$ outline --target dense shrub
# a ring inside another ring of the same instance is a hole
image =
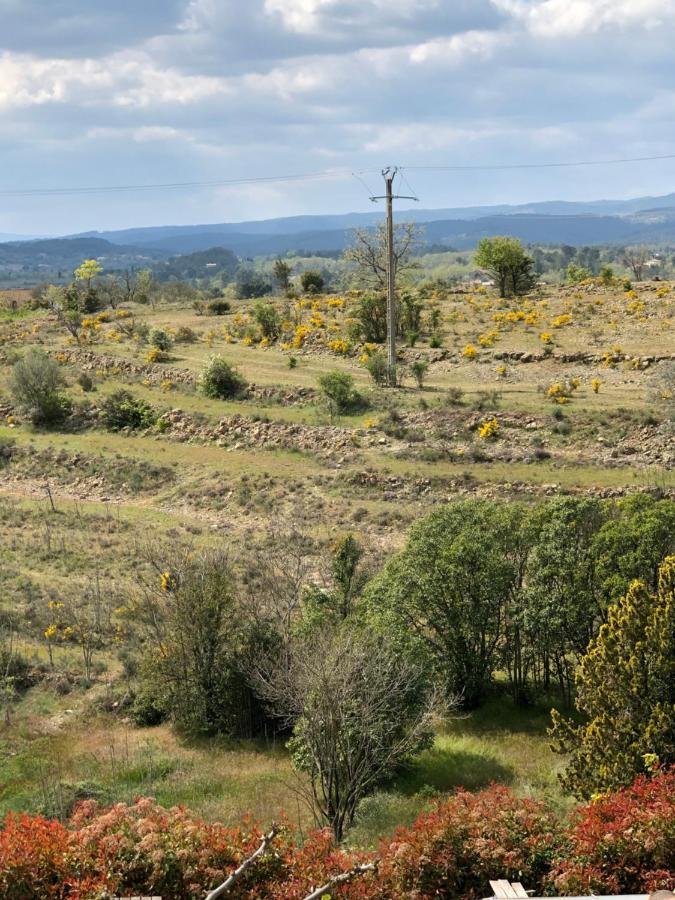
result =
[[[272,292],[272,285],[265,276],[258,272],[247,267],[241,267],[237,274],[235,286],[236,295],[238,299],[248,299],[265,296]]]
[[[629,894],[673,887],[675,883],[675,768],[667,772],[660,772],[651,780],[643,776],[639,777],[632,786],[617,793],[600,798],[576,811],[568,835],[568,847],[549,878],[560,892],[571,894]]]
[[[210,315],[220,316],[226,314],[231,308],[229,301],[220,298],[212,300],[207,303],[207,310]]]
[[[388,367],[386,355],[380,351],[369,356],[364,365],[375,384],[382,386],[386,384],[387,380]]]
[[[274,340],[279,336],[281,325],[279,314],[276,308],[271,303],[257,303],[254,310],[255,319],[261,330],[263,337]]]
[[[197,334],[190,326],[183,325],[178,328],[175,335],[176,342],[185,343],[194,343],[198,338]]]
[[[319,377],[319,385],[322,393],[328,402],[331,412],[335,414],[347,413],[358,407],[362,400],[361,395],[354,389],[354,378],[349,374],[338,370],[325,373]]]
[[[171,349],[172,343],[172,338],[166,330],[161,328],[154,328],[150,331],[148,339],[150,344],[154,347],[163,352],[167,352]]]
[[[601,790],[614,789],[630,783],[636,775],[644,770],[645,758],[652,758],[668,765],[675,762],[675,556],[666,557],[660,570],[658,591],[652,595],[639,580],[632,582],[626,596],[608,610],[607,622],[602,625],[596,638],[592,640],[576,674],[576,707],[586,718],[582,724],[567,720],[554,710],[553,736],[560,751],[572,755],[562,781],[564,786],[578,796],[586,798]]]
[[[552,813],[541,803],[515,797],[506,787],[495,786],[476,794],[462,791],[442,802],[433,810],[420,816],[413,826],[397,831],[392,842],[383,848],[384,859],[380,875],[392,892],[387,896],[460,898],[467,899],[486,897],[489,879],[496,877],[524,881],[527,887],[539,893],[560,844],[560,827]]]
[[[199,388],[206,396],[215,399],[231,399],[240,395],[246,389],[246,383],[236,369],[221,356],[212,356],[205,365],[199,380]]]
[[[75,866],[69,858],[71,835],[61,823],[27,815],[19,817],[10,812],[0,833],[0,896],[5,900],[47,900],[51,898],[65,898],[76,874]]]
[[[324,290],[325,284],[325,279],[321,272],[314,270],[308,270],[303,272],[300,278],[302,289],[305,293],[319,293]]]
[[[490,878],[509,878],[542,895],[563,892],[640,893],[672,885],[675,874],[675,772],[658,772],[653,779],[639,778],[632,787],[577,809],[567,824],[543,804],[514,796],[507,788],[495,786],[474,795],[463,791],[441,802],[380,845],[378,874],[358,877],[334,894],[351,900],[476,899],[488,895]],[[0,834],[0,896],[5,900],[95,900],[103,896],[157,894],[173,900],[200,900],[259,846],[262,831],[249,823],[235,829],[196,820],[183,808],[164,809],[148,799],[139,799],[132,805],[118,804],[106,811],[90,800],[80,805],[67,826],[38,817],[8,815]],[[335,848],[328,830],[314,833],[299,847],[283,827],[270,852],[256,861],[228,897],[298,900],[336,875],[372,857]]]
[[[157,413],[144,400],[134,397],[129,391],[121,390],[115,392],[105,399],[101,407],[101,416],[103,423],[109,430],[116,431],[124,428],[143,429],[151,427],[156,423]]]
[[[61,392],[65,385],[65,380],[59,365],[48,357],[43,351],[35,349],[28,351],[14,364],[9,382],[12,398],[18,408],[28,416],[33,424],[39,426],[52,426],[60,423],[69,414],[71,407],[70,400]]]
[[[384,293],[367,293],[358,299],[352,314],[357,321],[357,336],[366,342],[375,343],[384,343],[387,335],[387,299]]]

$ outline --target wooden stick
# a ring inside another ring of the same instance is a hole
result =
[[[269,833],[264,835],[261,843],[257,850],[240,865],[223,883],[208,894],[205,900],[215,900],[220,897],[229,892],[233,886],[252,864],[260,857],[266,853],[275,836],[278,832],[278,826],[273,825]]]
[[[333,888],[346,883],[363,874],[376,870],[377,862],[359,865],[348,871],[331,878],[329,882],[314,891],[303,899],[305,900],[317,900],[322,897],[331,892]]]

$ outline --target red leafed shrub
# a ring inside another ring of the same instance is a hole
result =
[[[260,845],[262,833],[257,827],[245,824],[243,828],[229,828],[196,820],[181,806],[167,810],[144,797],[132,805],[118,804],[102,813],[95,802],[87,801],[78,807],[71,821],[73,832],[71,842],[84,868],[93,872],[107,873],[107,890],[120,895],[153,894],[175,900],[201,898],[221,881]],[[287,874],[282,854],[286,842],[283,832],[275,840],[276,852],[264,855],[229,895],[236,898],[253,896],[251,889],[285,880]]]
[[[675,886],[675,768],[658,774],[653,778],[639,777],[632,786],[602,798],[578,809],[568,830],[569,850],[551,873],[551,882],[563,893],[639,893]]]
[[[76,860],[71,857],[71,834],[61,823],[27,815],[19,817],[9,813],[0,834],[0,899],[8,900],[55,900],[66,897],[78,897],[80,879]],[[86,878],[85,889],[101,886]]]
[[[369,860],[368,855],[351,853],[335,847],[330,829],[324,829],[311,835],[305,843],[291,852],[287,860],[289,875],[286,883],[274,886],[266,896],[280,900],[301,900],[318,887],[328,883],[331,878]],[[341,887],[339,894],[336,890],[331,896],[355,900],[367,900],[380,895],[374,890],[373,875],[367,875],[353,880],[348,886]]]
[[[641,892],[675,883],[675,769],[649,778],[639,778],[631,787],[579,808],[567,825],[541,803],[515,797],[504,787],[495,786],[479,793],[458,792],[380,845],[378,869],[330,892],[338,900],[422,900],[426,898],[459,898],[470,900],[488,895],[491,877],[522,881],[528,889],[542,893]],[[68,826],[38,817],[8,815],[0,835],[0,900],[95,900],[116,895],[158,895],[171,900],[200,900],[258,848],[263,833],[249,822],[237,829],[195,820],[184,808],[165,809],[144,798],[131,805],[119,804],[105,811],[89,800],[78,807]],[[228,896],[241,900],[300,900],[316,887],[372,857],[334,848],[329,831],[316,832],[301,846],[296,845],[283,827],[268,853],[257,860]]]
[[[398,830],[390,846],[382,848],[383,861],[380,870],[382,893],[378,896],[453,898],[461,897],[465,899],[484,897],[489,891],[489,879],[499,877],[526,881],[528,888],[538,890],[544,881],[560,843],[560,827],[553,814],[540,803],[516,797],[505,787],[494,786],[479,793],[461,791],[418,819],[412,827]]]

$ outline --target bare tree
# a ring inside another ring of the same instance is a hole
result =
[[[259,621],[271,622],[286,641],[290,639],[293,626],[301,611],[303,598],[308,585],[316,580],[320,548],[313,539],[295,528],[274,531],[255,547],[253,558],[242,561],[247,610]]]
[[[352,823],[359,801],[415,753],[431,744],[434,724],[439,712],[438,697],[421,667],[394,651],[376,636],[344,628],[337,631],[323,629],[303,638],[296,638],[286,653],[280,655],[268,666],[258,665],[257,678],[260,692],[287,726],[293,726],[293,736],[289,744],[297,771],[309,777],[299,782],[299,791],[314,813],[318,823],[330,825],[337,843]]]
[[[344,259],[355,266],[359,278],[363,283],[382,291],[387,289],[387,239],[386,224],[380,223],[373,229],[354,229],[351,244],[344,252]],[[419,246],[421,239],[421,230],[415,223],[405,222],[394,225],[394,258],[395,272],[397,276],[404,271],[416,267],[416,263],[412,259],[414,252]]]
[[[15,629],[8,623],[5,627],[0,628],[0,704],[4,710],[4,722],[7,727],[11,722],[11,705],[16,695],[15,679],[13,673],[15,658]]]
[[[637,281],[641,281],[643,276],[644,269],[651,255],[650,250],[644,246],[636,246],[632,247],[627,247],[624,252],[623,263],[632,270],[634,277]]]

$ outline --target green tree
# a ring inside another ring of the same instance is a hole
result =
[[[325,279],[322,273],[316,270],[308,270],[303,272],[300,278],[302,289],[305,293],[320,293],[324,290],[325,284]]]
[[[290,264],[281,258],[277,258],[274,263],[273,268],[274,277],[279,287],[283,291],[287,291],[290,286],[290,279],[292,268]]]
[[[479,241],[475,258],[475,264],[489,273],[494,280],[499,292],[500,297],[523,294],[532,290],[536,282],[533,258],[527,254],[519,240],[508,236],[484,237]]]
[[[100,303],[98,293],[94,285],[95,280],[99,274],[103,271],[103,268],[97,260],[90,259],[85,261],[74,271],[75,281],[84,285],[84,291],[79,303],[81,310],[85,312],[95,312],[99,307]]]
[[[521,567],[518,556],[520,550],[518,537],[523,513],[522,506],[482,502],[451,503],[435,511],[413,527],[404,550],[392,558],[364,592],[363,603],[366,618],[370,625],[385,632],[391,644],[402,652],[425,657],[435,676],[445,685],[448,696],[459,696],[467,707],[475,706],[484,699],[499,661],[505,614],[510,593],[518,588]]]
[[[264,337],[274,341],[279,336],[281,324],[279,314],[275,306],[270,303],[257,303],[254,309],[254,315]]]
[[[361,296],[356,302],[353,312],[353,316],[356,321],[354,338],[371,343],[384,343],[387,335],[387,299],[384,293],[369,292]]]
[[[248,299],[266,296],[272,292],[272,285],[263,274],[248,266],[241,266],[237,273],[235,284],[235,292],[238,299]]]
[[[264,649],[270,651],[269,638],[239,608],[229,563],[221,553],[210,553],[201,555],[188,554],[162,567],[156,590],[142,600],[146,610],[150,605],[152,618],[162,624],[153,634],[155,649],[143,669],[146,695],[156,695],[159,699],[158,705],[166,710],[179,726],[190,732],[251,737],[263,716],[249,683],[249,660]]]
[[[235,367],[230,364],[222,357],[217,355],[211,357],[207,362],[199,378],[198,386],[202,393],[213,399],[232,399],[242,394],[246,388],[246,383]]]
[[[658,761],[666,766],[675,762],[675,557],[667,557],[660,568],[658,590],[652,595],[640,581],[633,582],[624,598],[609,610],[608,620],[601,628],[597,637],[590,642],[576,679],[577,695],[576,705],[587,721],[580,725],[565,719],[554,709],[551,733],[556,751],[571,754],[571,760],[561,780],[564,786],[582,798],[630,784],[635,776]]]
[[[360,593],[365,583],[365,573],[360,566],[364,551],[362,546],[352,534],[348,534],[336,542],[333,549],[333,556],[331,570],[334,586],[334,590],[337,597],[341,617],[345,619],[350,615],[354,600]]]
[[[574,263],[570,263],[567,268],[566,273],[566,281],[572,284],[575,284],[586,280],[592,278],[592,272],[587,268]]]
[[[30,349],[14,364],[9,381],[10,392],[17,407],[28,416],[33,424],[39,426],[51,426],[59,424],[70,413],[71,405],[64,393],[65,379],[59,365],[47,356],[42,350]]]
[[[353,376],[345,372],[336,370],[322,374],[319,378],[319,384],[321,391],[328,403],[332,415],[339,415],[349,412],[358,404],[361,398],[355,389]]]
[[[631,581],[637,579],[644,583],[648,590],[655,591],[658,583],[658,574],[661,563],[664,558],[675,553],[675,503],[671,500],[658,500],[642,493],[618,501],[608,507],[608,518],[594,538],[593,549],[595,572],[603,606],[616,602],[626,591]]]
[[[575,661],[582,656],[602,617],[603,607],[595,566],[594,540],[606,517],[606,505],[593,498],[563,498],[550,501],[534,509],[529,520],[533,544],[527,563],[527,594],[523,616],[527,645],[531,647],[538,658],[540,669],[538,679],[544,690],[548,690],[552,682],[557,682],[563,701],[569,705],[572,700]]]

